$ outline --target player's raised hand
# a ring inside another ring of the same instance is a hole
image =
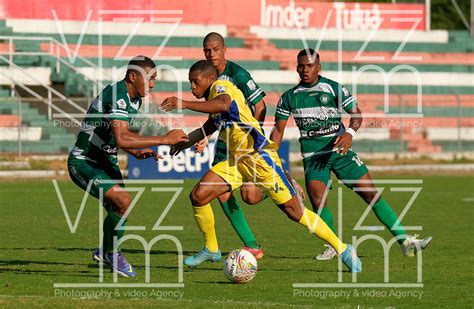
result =
[[[352,144],[352,135],[349,133],[345,132],[337,137],[334,143],[334,150],[339,154],[343,155],[347,154],[347,153],[350,148]]]
[[[173,96],[174,97],[169,97],[164,100],[160,105],[160,108],[164,111],[168,112],[173,110],[178,109],[179,105],[180,105],[180,101],[177,97]]]
[[[163,144],[172,145],[180,143],[186,143],[189,141],[189,137],[188,136],[183,130],[179,129],[174,129],[170,131],[165,135],[165,143]]]
[[[202,153],[206,147],[208,143],[208,139],[206,138],[205,138],[200,141],[194,144],[194,149],[196,153]]]
[[[157,161],[159,159],[163,159],[163,157],[162,156],[157,154],[156,152],[151,149],[147,148],[148,149],[141,149],[136,151],[134,155],[135,157],[136,158],[140,160],[142,159],[146,159],[152,157]]]

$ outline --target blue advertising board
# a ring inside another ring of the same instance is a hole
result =
[[[188,149],[173,157],[169,155],[169,146],[160,146],[152,148],[160,155],[164,158],[157,161],[152,159],[138,160],[129,154],[128,160],[128,179],[196,179],[201,177],[210,169],[214,155],[214,144],[210,143],[206,149],[201,153],[195,153],[192,148]],[[278,152],[282,161],[283,168],[290,171],[289,156],[289,141],[282,141]]]

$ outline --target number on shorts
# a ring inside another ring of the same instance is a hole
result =
[[[356,162],[356,163],[359,167],[363,165],[363,163],[361,159],[356,155],[355,154],[352,158],[353,161]]]

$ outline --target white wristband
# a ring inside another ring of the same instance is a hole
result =
[[[355,136],[356,132],[356,131],[351,128],[348,128],[346,131],[346,133],[349,133],[353,138]]]

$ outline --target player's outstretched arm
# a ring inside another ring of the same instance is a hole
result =
[[[219,113],[226,112],[230,109],[231,101],[230,96],[224,93],[219,95],[213,99],[205,102],[200,101],[196,101],[180,100],[176,97],[169,97],[164,100],[160,105],[161,109],[168,112],[177,109],[181,106],[182,109],[186,109],[209,114]]]
[[[176,144],[182,142],[187,142],[189,139],[187,135],[181,130],[175,129],[162,136],[155,136],[145,137],[129,131],[129,125],[127,121],[119,120],[112,120],[110,124],[118,147],[124,149],[131,149],[144,148],[159,145],[171,145]]]
[[[356,131],[361,127],[363,119],[362,112],[357,105],[353,110],[352,108],[346,111],[351,115],[349,127],[345,132],[337,137],[334,143],[334,148],[336,152],[345,155],[351,147],[354,135]]]
[[[255,104],[255,117],[262,127],[264,125],[266,114],[266,105],[263,99],[261,100]]]
[[[153,157],[156,162],[159,159],[163,159],[163,157],[162,156],[157,154],[156,152],[149,148],[144,148],[146,149],[122,149],[126,152],[133,156],[137,159],[141,160],[142,159],[146,159],[152,157]]]
[[[212,119],[208,119],[204,124],[203,126],[189,133],[189,140],[186,142],[182,142],[175,145],[171,146],[170,153],[172,156],[176,155],[183,150],[188,148],[190,147],[199,141],[202,140],[208,136],[212,135],[217,129]]]
[[[278,118],[275,118],[275,124],[272,130],[270,137],[270,139],[278,145],[280,145],[281,141],[283,137],[285,128],[286,128],[287,120],[282,119]]]

